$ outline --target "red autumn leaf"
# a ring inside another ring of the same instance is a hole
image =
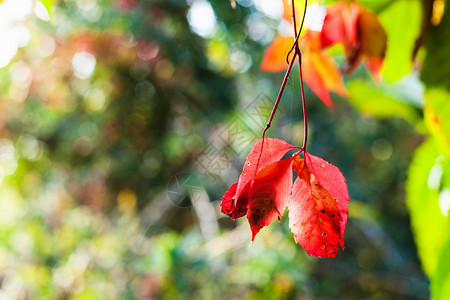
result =
[[[248,155],[238,182],[235,188],[233,184],[222,198],[222,212],[228,215],[234,219],[245,215],[247,211],[248,191],[253,180],[260,170],[274,162],[279,160],[291,149],[297,148],[280,139],[270,138],[265,138],[263,151],[261,155],[262,140],[257,141]]]
[[[320,158],[304,152],[304,159],[297,155],[293,157],[279,161],[286,152],[295,147],[280,139],[266,138],[264,142],[264,148],[260,157],[262,140],[255,143],[248,157],[239,181],[231,186],[222,198],[222,212],[228,215],[234,219],[246,215],[252,231],[252,242],[261,228],[270,224],[273,220],[281,218],[286,208],[289,208],[289,226],[294,235],[295,241],[305,248],[308,254],[320,257],[335,257],[340,247],[339,243],[344,248],[344,232],[347,219],[349,198],[345,179],[339,169]],[[292,169],[298,173],[298,177],[292,187]]]
[[[340,42],[344,43],[345,48],[349,49],[357,47],[357,39],[358,35],[357,30],[357,24],[360,11],[360,5],[356,3],[339,2],[327,7],[327,11],[322,28],[321,35],[321,43],[322,47],[327,47]]]
[[[287,66],[286,61],[286,56],[292,45],[294,41],[292,37],[285,37],[277,35],[268,47],[266,48],[260,68],[261,71],[270,72],[280,72],[286,70]]]
[[[294,235],[295,241],[301,245],[306,250],[308,254],[320,257],[336,257],[339,247],[339,243],[344,247],[343,236],[343,231],[345,226],[347,211],[347,207],[340,207],[336,195],[340,196],[347,195],[347,188],[345,180],[339,170],[325,161],[306,153],[305,154],[306,161],[298,156],[294,159],[293,168],[299,175],[295,182],[288,205],[289,213],[289,226]],[[324,169],[331,171],[324,176]],[[334,184],[330,185],[333,180]]]
[[[252,233],[252,242],[261,228],[268,225],[274,220],[282,217],[287,205],[292,185],[292,162],[294,157],[274,162],[260,171],[254,179],[249,191],[248,211],[247,215]]]
[[[289,214],[289,226],[294,235],[295,241],[306,250],[308,254],[320,257],[335,257],[339,248],[340,220],[339,212],[336,202],[320,184],[316,177],[308,170],[302,158],[295,163],[302,166],[297,169],[299,175],[294,184],[291,197],[288,204]]]
[[[308,170],[317,178],[320,183],[335,200],[336,198],[337,206],[342,217],[340,229],[340,243],[344,248],[344,233],[347,220],[348,210],[348,203],[350,200],[347,187],[346,180],[341,171],[335,166],[320,158],[305,152],[305,159]]]
[[[328,7],[321,33],[321,39],[322,47],[327,47],[342,42],[345,48],[347,59],[348,68],[346,70],[346,74],[351,74],[356,67],[364,60],[366,65],[378,83],[381,79],[380,71],[385,54],[387,45],[387,36],[385,31],[375,14],[371,12],[361,5],[355,2],[338,2]]]
[[[238,183],[235,183],[227,190],[222,198],[221,209],[223,213],[228,215],[233,219],[235,219],[241,217],[245,215],[247,210],[247,201],[240,201],[240,206],[235,208],[234,203],[234,196],[235,196]],[[245,199],[249,199],[246,196]]]

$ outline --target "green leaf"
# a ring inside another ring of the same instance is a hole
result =
[[[42,0],[38,1],[41,2],[43,4],[47,11],[50,17],[52,18],[53,14],[53,8],[55,4],[55,0]]]
[[[380,20],[387,33],[388,39],[388,45],[383,68],[383,78],[388,82],[392,82],[396,81],[411,71],[413,67],[412,60],[412,55],[415,42],[420,32],[422,17],[422,12],[420,0],[398,0],[389,5],[380,15]]]
[[[439,204],[440,189],[445,166],[449,162],[437,151],[435,140],[430,138],[416,150],[409,169],[408,180],[406,186],[407,205],[410,213],[412,227],[420,259],[425,272],[431,279],[436,272],[439,256],[442,251],[445,242],[449,234],[450,227],[448,216],[444,215]]]
[[[397,117],[401,117],[413,124],[416,125],[421,122],[419,114],[415,107],[407,103],[412,103],[416,101],[406,99],[405,97],[399,94],[394,90],[388,90],[388,87],[381,87],[368,82],[357,80],[355,80],[348,83],[347,87],[349,92],[349,99],[356,108],[362,112],[380,118]],[[401,98],[407,100],[404,102],[397,101]]]
[[[426,125],[436,141],[440,152],[444,154],[449,158],[450,156],[450,94],[443,89],[436,88],[428,90],[425,94],[426,104],[424,110]]]
[[[445,11],[442,19],[439,25],[435,27],[431,26],[428,31],[425,45],[427,54],[424,61],[421,76],[421,78],[427,86],[439,86],[450,89],[450,60],[448,59],[450,51],[450,44],[448,40],[450,36],[450,0],[446,0],[445,3]]]
[[[436,272],[431,282],[431,291],[432,299],[437,300],[444,300],[448,299],[448,295],[450,295],[450,235],[448,234],[446,243],[441,254],[439,258],[438,265]]]

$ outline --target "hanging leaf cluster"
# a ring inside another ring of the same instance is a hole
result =
[[[260,230],[275,220],[281,218],[287,208],[289,212],[289,226],[294,236],[295,241],[306,250],[308,254],[320,257],[336,257],[340,245],[344,248],[344,232],[347,219],[349,198],[345,179],[339,169],[322,159],[305,152],[301,158],[299,151],[289,158],[281,159],[289,150],[298,148],[282,140],[273,138],[266,138],[255,143],[245,163],[238,182],[232,185],[222,197],[222,212],[234,219],[247,216],[252,233],[252,241]],[[293,170],[298,176],[293,184]]]
[[[279,71],[285,69],[284,60],[289,60],[289,55],[285,56],[285,49],[291,49],[292,55],[271,114],[262,134],[262,139],[255,143],[245,163],[238,181],[227,190],[222,198],[221,208],[223,213],[235,220],[246,215],[252,232],[252,242],[260,230],[276,219],[280,220],[286,210],[289,210],[289,227],[297,243],[304,248],[309,255],[320,257],[336,257],[340,246],[344,247],[344,233],[347,220],[349,196],[345,179],[339,169],[322,159],[306,152],[308,129],[306,105],[303,83],[303,77],[327,105],[333,105],[327,90],[332,90],[341,94],[346,94],[340,73],[329,55],[322,51],[322,38],[318,32],[308,31],[302,37],[302,50],[300,50],[299,39],[303,27],[307,4],[305,0],[301,25],[297,29],[295,1],[290,0],[291,24],[295,33],[295,39],[278,36],[267,49],[262,66],[262,70]],[[291,71],[296,59],[298,59],[304,123],[304,138],[302,148],[294,146],[282,140],[274,138],[265,138],[265,133],[270,127]],[[356,62],[367,54],[359,47],[363,44],[349,42],[348,58]],[[335,40],[326,42],[329,44],[342,41],[347,43],[347,33],[343,33]],[[297,149],[296,153],[289,158],[281,159],[292,149]],[[346,18],[330,18],[332,22],[347,22]],[[285,8],[284,15],[289,17],[288,4],[284,0]]]

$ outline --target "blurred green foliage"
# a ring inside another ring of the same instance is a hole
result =
[[[334,260],[310,258],[295,244],[285,219],[264,229],[251,245],[251,233],[244,219],[233,222],[219,212],[220,196],[236,180],[252,143],[260,137],[283,75],[259,72],[259,66],[264,50],[278,29],[284,26],[275,7],[267,8],[270,1],[238,0],[234,10],[228,0],[80,0],[42,1],[42,8],[32,0],[7,0],[0,4],[0,11],[16,3],[0,22],[0,65],[8,58],[0,70],[0,298],[10,299],[427,299],[430,285],[433,299],[445,299],[449,292],[449,227],[448,206],[450,202],[449,59],[445,59],[448,48],[449,1],[360,1],[379,15],[390,39],[383,75],[385,82],[376,86],[363,66],[345,81],[350,94],[349,100],[333,97],[337,107],[330,111],[307,89],[311,152],[339,166],[348,180],[351,199],[345,249]],[[297,74],[292,74],[270,134],[296,144],[301,143],[303,131]],[[425,36],[413,65],[411,61],[417,36]],[[446,10],[440,22],[420,18],[431,10],[435,19]],[[8,45],[17,45],[12,56],[6,50]],[[336,49],[335,57],[340,61],[343,55]]]

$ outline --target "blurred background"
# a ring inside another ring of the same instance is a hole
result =
[[[359,1],[378,15],[388,34],[388,48],[383,83],[378,87],[363,65],[344,79],[350,95],[348,99],[332,94],[335,106],[331,111],[306,87],[310,133],[308,151],[338,166],[348,180],[350,201],[345,250],[335,259],[314,259],[295,243],[286,218],[262,230],[251,245],[251,232],[246,218],[234,221],[220,212],[220,199],[229,186],[237,180],[250,147],[260,137],[281,84],[283,73],[264,73],[259,70],[264,51],[277,32],[285,27],[281,0],[237,0],[235,10],[227,0],[5,0],[0,2],[0,299],[420,299],[429,299],[430,279],[436,274],[437,295],[444,295],[449,279],[444,248],[450,249],[448,210],[450,204],[449,63],[449,13],[445,1],[394,0]],[[281,138],[292,144],[302,145],[303,132],[298,72],[292,72],[269,136]],[[345,59],[342,49],[331,49],[338,63]],[[324,6],[336,1],[321,1]]]

